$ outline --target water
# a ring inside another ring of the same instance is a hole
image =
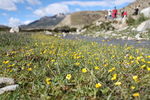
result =
[[[123,45],[121,46],[127,45],[136,47],[149,48],[150,48],[150,42],[148,39],[147,41],[145,40],[140,41],[134,40],[129,40],[115,39],[107,39],[100,37],[95,37],[97,38],[93,37],[86,36],[76,35],[67,35],[64,37],[62,38],[64,39],[79,40],[84,40],[94,42],[100,43],[104,43],[116,45]]]

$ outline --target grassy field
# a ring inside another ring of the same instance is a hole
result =
[[[90,42],[71,40],[65,40],[55,37],[39,34],[4,34],[0,33],[0,77],[9,77],[14,78],[19,87],[16,91],[11,92],[7,92],[0,96],[0,100],[146,100],[150,99],[150,50],[142,48],[136,48],[129,46],[118,46],[112,45],[102,44],[98,44],[94,42]]]

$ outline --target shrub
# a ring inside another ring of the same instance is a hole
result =
[[[135,19],[131,16],[129,16],[127,21],[128,25],[138,25],[147,20],[149,19],[142,14],[141,13],[137,19]]]

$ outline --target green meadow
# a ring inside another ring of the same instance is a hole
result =
[[[18,34],[0,33],[0,77],[9,77],[15,79],[15,82],[20,86],[14,91],[5,93],[0,96],[0,100],[146,100],[150,99],[150,50],[145,48],[139,48],[131,46],[126,45],[122,46],[116,45],[109,45],[105,43],[105,40],[102,45],[95,42],[90,42],[79,40],[68,40],[42,34],[26,34],[22,33]]]

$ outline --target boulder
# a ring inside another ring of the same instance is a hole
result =
[[[139,13],[144,14],[145,17],[150,17],[150,7],[144,9]]]
[[[150,29],[150,20],[146,20],[148,21],[145,21],[138,26],[136,30],[140,32],[145,31],[148,29]]]
[[[48,35],[52,35],[54,33],[47,31],[45,31],[45,34]]]
[[[19,27],[13,27],[10,29],[10,33],[18,33],[19,31]]]

